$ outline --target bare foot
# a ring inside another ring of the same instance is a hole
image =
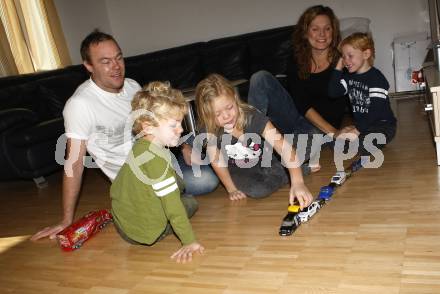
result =
[[[310,166],[311,172],[311,173],[315,173],[318,172],[321,168],[321,167],[319,164],[317,165]]]

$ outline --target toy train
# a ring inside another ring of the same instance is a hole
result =
[[[329,201],[330,201],[337,187],[341,185],[355,172],[362,168],[362,162],[361,157],[353,162],[347,170],[343,171],[339,171],[332,177],[329,185],[321,187],[320,191],[316,200],[312,202],[309,206],[300,211],[299,205],[290,205],[288,208],[288,212],[284,218],[280,227],[279,232],[279,236],[288,236],[294,233],[299,226],[303,223],[308,221]]]

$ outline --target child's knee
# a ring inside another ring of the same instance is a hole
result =
[[[182,205],[183,204],[187,213],[188,218],[190,218],[194,215],[198,208],[198,203],[196,199],[191,195],[185,194],[181,196]]]
[[[249,198],[258,199],[264,198],[269,196],[280,188],[280,185],[274,185],[274,182],[271,183],[264,181],[263,182],[255,183],[248,185],[242,189],[239,189],[246,194]]]

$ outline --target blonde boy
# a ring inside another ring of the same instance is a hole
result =
[[[112,212],[117,230],[123,239],[133,244],[146,245],[152,245],[174,231],[183,246],[170,257],[179,262],[191,261],[193,252],[203,253],[204,247],[197,242],[188,218],[194,214],[197,208],[197,203],[192,196],[181,196],[180,187],[180,178],[176,176],[171,162],[172,156],[167,147],[176,146],[183,130],[181,124],[183,117],[187,110],[186,102],[181,92],[170,87],[169,83],[151,82],[136,94],[132,102],[133,132],[138,138],[129,154],[126,162],[121,169],[111,187]]]

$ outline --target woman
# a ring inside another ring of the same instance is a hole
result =
[[[328,134],[332,136],[337,134],[341,124],[347,102],[345,97],[329,98],[327,91],[331,73],[335,64],[339,58],[337,47],[340,41],[339,23],[331,8],[320,5],[309,7],[302,15],[295,28],[293,36],[293,55],[290,59],[287,73],[288,91],[280,84],[276,78],[266,71],[257,72],[251,78],[248,99],[249,104],[253,105],[269,117],[276,127],[284,134]],[[306,157],[308,159],[310,152],[315,153],[320,150],[308,151]],[[309,140],[309,149],[312,140]]]

